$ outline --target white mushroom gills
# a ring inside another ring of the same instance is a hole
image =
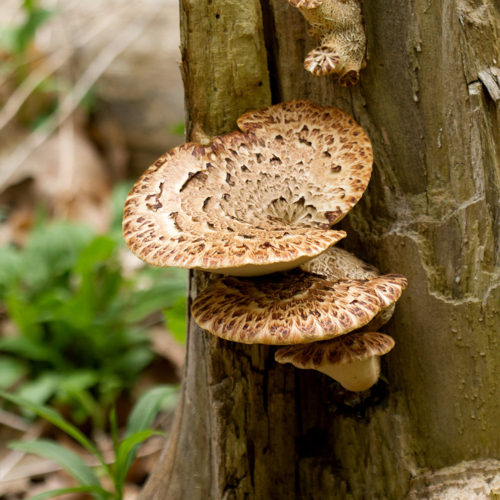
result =
[[[363,361],[357,361],[350,363],[342,363],[331,365],[325,365],[315,368],[315,369],[332,378],[338,382],[346,389],[353,392],[359,392],[364,391],[372,387],[378,380],[380,376],[381,364],[379,356],[374,356]]]

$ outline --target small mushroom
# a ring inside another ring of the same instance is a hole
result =
[[[296,270],[284,274],[253,278],[226,277],[218,280],[201,292],[193,302],[191,310],[194,319],[200,327],[224,339],[249,344],[255,343],[275,345],[287,345],[307,343],[334,338],[365,326],[381,311],[397,300],[407,285],[407,280],[402,275],[389,275],[359,280],[342,280],[332,281],[322,276]]]
[[[366,390],[373,386],[378,380],[380,375],[380,356],[386,354],[394,347],[395,343],[393,339],[387,335],[377,332],[354,332],[331,340],[309,344],[283,347],[278,349],[275,354],[275,360],[281,364],[290,363],[300,369],[315,369],[329,376],[337,381],[347,390],[357,392]]]
[[[326,277],[331,280],[344,279],[357,279],[372,278],[380,275],[380,271],[376,267],[366,263],[349,252],[343,249],[336,247],[332,247],[324,253],[300,267],[304,271],[316,273]],[[377,331],[390,320],[395,310],[396,304],[393,303],[385,309],[379,312],[366,326],[362,327],[362,331]]]
[[[309,35],[321,41],[321,45],[310,52],[305,59],[305,68],[315,75],[321,76],[334,73],[339,75],[339,84],[348,87],[353,87],[359,80],[359,71],[365,66],[366,37],[363,22],[360,0],[288,0],[292,5],[298,8],[311,26]]]
[[[370,141],[360,126],[347,114],[335,108],[326,108],[301,100],[281,104],[243,114],[237,122],[242,131],[215,138],[211,146],[206,147],[192,143],[185,144],[168,152],[145,172],[132,189],[126,201],[123,224],[123,235],[129,247],[138,257],[155,266],[199,269],[237,276],[255,276],[293,269],[325,251],[346,235],[343,231],[332,230],[331,226],[341,220],[363,195],[370,178],[373,159]]]

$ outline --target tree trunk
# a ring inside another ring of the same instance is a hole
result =
[[[340,226],[349,233],[344,246],[383,271],[405,274],[410,283],[385,331],[396,339],[396,347],[383,361],[384,380],[364,394],[349,393],[324,375],[274,363],[274,347],[242,345],[223,341],[199,329],[190,317],[185,380],[171,440],[143,493],[142,500],[404,499],[419,475],[467,460],[500,459],[500,349],[497,341],[500,329],[500,150],[499,106],[500,96],[500,18],[499,0],[365,0],[364,12],[368,41],[368,63],[358,85],[348,91],[328,77],[315,77],[303,69],[304,55],[317,44],[308,36],[306,20],[285,0],[181,0],[182,68],[186,92],[187,126],[189,139],[207,144],[212,136],[236,130],[236,120],[244,111],[287,100],[305,97],[318,104],[336,106],[350,113],[368,133],[374,147],[375,165],[367,193]],[[190,279],[190,298],[194,298],[209,276],[195,271]]]

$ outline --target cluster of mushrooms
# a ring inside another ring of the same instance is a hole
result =
[[[318,370],[330,376],[352,391],[365,391],[379,379],[380,357],[394,347],[394,339],[376,331],[392,317],[396,302],[408,283],[402,275],[380,275],[379,271],[346,251],[333,246],[347,234],[333,228],[361,198],[369,182],[373,160],[371,144],[363,129],[344,111],[315,105],[306,100],[297,100],[246,113],[237,120],[241,131],[214,138],[212,145],[207,147],[192,143],[185,144],[168,152],[146,171],[133,187],[126,201],[123,226],[124,237],[131,250],[144,261],[154,266],[196,269],[227,276],[215,279],[192,303],[191,313],[200,327],[224,339],[237,342],[276,345],[275,360],[280,363],[291,363],[298,368]]]
[[[307,55],[304,65],[306,69],[316,76],[321,76],[331,74],[338,76],[340,85],[350,88],[359,82],[359,71],[365,67],[366,38],[360,0],[288,0],[290,4],[298,8],[310,25],[309,36],[320,40],[320,46],[314,49]]]

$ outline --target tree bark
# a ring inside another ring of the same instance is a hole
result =
[[[274,363],[274,348],[229,343],[200,330],[190,317],[185,381],[170,441],[143,493],[142,500],[210,500],[404,499],[422,474],[467,460],[500,458],[500,349],[497,341],[500,329],[500,114],[500,3],[496,0],[365,0],[364,12],[368,41],[368,63],[357,86],[347,91],[328,77],[315,77],[303,69],[304,56],[315,46],[302,15],[285,0],[181,0],[182,70],[186,93],[187,128],[189,139],[208,144],[213,136],[236,130],[236,120],[244,111],[287,100],[305,97],[318,104],[336,106],[350,113],[368,133],[374,148],[375,166],[367,193],[340,226],[349,233],[344,246],[383,271],[405,274],[410,283],[385,331],[396,339],[396,347],[383,361],[384,379],[364,394],[349,393],[324,375]],[[190,298],[194,298],[210,276],[195,271],[190,278]]]

